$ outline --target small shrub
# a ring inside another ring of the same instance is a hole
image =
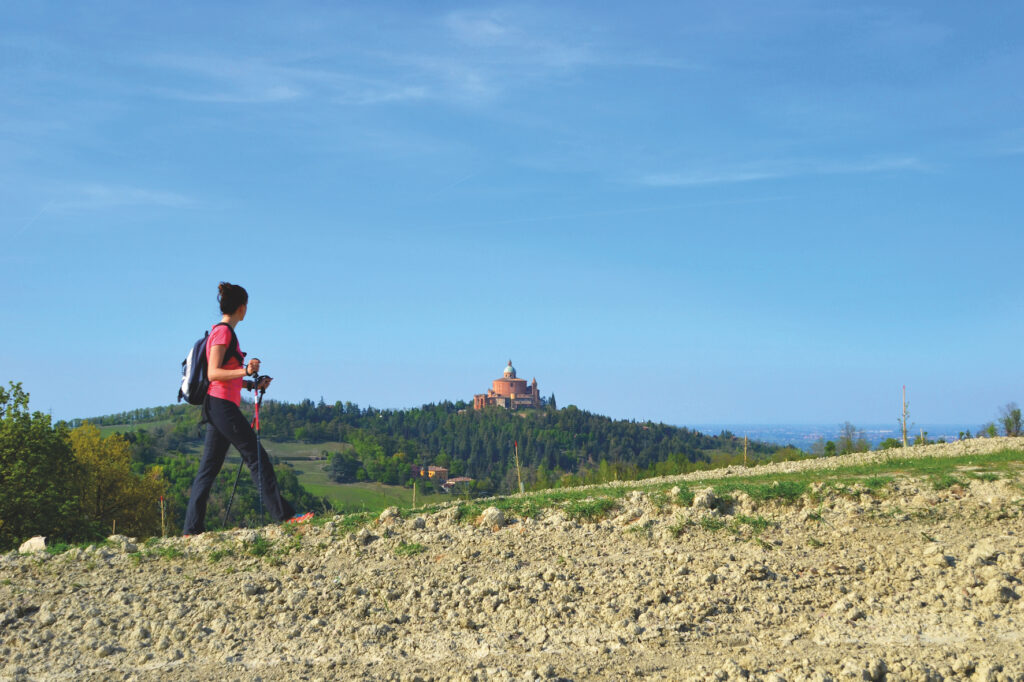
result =
[[[824,546],[823,542],[813,537],[808,537],[807,542],[808,545],[813,548],[819,548]]]

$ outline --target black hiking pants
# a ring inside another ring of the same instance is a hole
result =
[[[230,445],[235,445],[249,469],[253,483],[261,493],[264,505],[273,520],[282,521],[294,516],[295,512],[291,504],[281,496],[273,468],[265,449],[258,446],[255,432],[237,405],[228,400],[208,396],[205,409],[208,420],[204,449],[197,474],[192,484],[183,533],[189,536],[204,532],[207,503],[212,486],[221,469]]]

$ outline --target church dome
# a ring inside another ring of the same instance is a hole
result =
[[[504,378],[516,378],[516,371],[512,364],[510,359],[508,364],[504,370]]]

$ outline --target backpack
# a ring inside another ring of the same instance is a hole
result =
[[[198,339],[193,345],[182,362],[182,377],[178,395],[178,403],[183,399],[193,405],[202,405],[206,397],[210,382],[208,376],[208,361],[206,351],[206,344],[210,333],[208,330],[202,338]],[[231,338],[225,356],[225,360],[234,355],[244,364],[244,360],[238,350],[238,341],[234,331],[229,324],[223,322],[216,324],[227,326],[231,333]]]

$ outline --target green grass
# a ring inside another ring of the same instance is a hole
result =
[[[700,520],[699,525],[703,530],[710,532],[716,532],[725,528],[726,526],[726,522],[717,518],[708,516],[710,517],[705,517]]]
[[[754,535],[757,536],[769,528],[772,524],[768,520],[761,516],[754,517],[745,515],[736,515],[732,522],[734,528],[738,530],[740,527],[745,526],[749,527]]]
[[[323,467],[327,462],[321,460],[290,460],[300,484],[313,495],[327,498],[338,513],[382,511],[388,507],[412,508],[413,500],[413,492],[411,488],[369,482],[342,484],[331,481]],[[450,495],[442,494],[425,495],[419,490],[416,499],[417,507],[439,503],[453,499]]]
[[[963,473],[969,478],[988,482],[992,482],[1003,479],[1003,477],[1000,473],[990,472],[985,472],[979,473],[971,471],[965,472]]]
[[[489,499],[485,501],[472,501],[461,504],[457,507],[456,519],[463,522],[475,520],[487,508],[492,506],[518,518],[537,518],[547,509],[560,509],[572,520],[587,522],[599,521],[618,505],[618,500],[630,491],[630,489],[619,487],[592,489],[577,489],[569,488],[540,491],[521,496]],[[426,508],[425,512],[437,511],[437,508]]]
[[[149,556],[154,556],[166,559],[176,559],[182,557],[183,555],[182,551],[176,545],[160,545],[162,546],[157,546],[147,552]]]
[[[375,519],[375,514],[368,512],[362,513],[352,513],[343,515],[336,523],[338,531],[344,535],[357,531],[361,528],[371,523]]]
[[[874,493],[877,493],[882,490],[887,489],[894,480],[892,476],[887,476],[882,475],[878,476],[871,476],[861,481],[861,484],[870,490]]]
[[[809,481],[787,480],[775,477],[771,483],[755,481],[724,481],[713,486],[715,494],[722,498],[729,497],[731,493],[745,493],[756,501],[780,500],[787,502],[794,502],[802,497],[809,487]]]
[[[643,523],[635,523],[628,526],[625,532],[644,538],[649,540],[653,538],[653,530],[652,532],[653,521],[650,520]]]
[[[173,429],[175,422],[169,419],[140,422],[136,424],[121,424],[105,426],[101,426],[97,425],[101,436],[105,438],[116,433],[124,434],[133,432],[144,429],[151,433],[158,428]]]
[[[262,442],[270,455],[283,460],[306,460],[317,459],[322,465],[327,460],[319,460],[322,450],[330,453],[343,452],[352,449],[351,444],[333,441],[318,443],[282,442],[263,438]]]
[[[322,451],[333,452],[350,450],[351,444],[336,441],[317,443],[280,442],[264,438],[262,442],[271,456],[280,459],[293,469],[301,486],[315,497],[327,499],[337,513],[346,514],[356,512],[379,512],[391,506],[412,508],[413,492],[411,488],[368,482],[341,484],[330,479],[326,470],[327,460],[320,459]],[[417,507],[449,501],[453,498],[446,494],[424,495],[420,489],[416,499]],[[237,466],[240,460],[233,450],[226,462],[225,467]]]
[[[212,550],[209,554],[209,561],[214,563],[218,562],[224,558],[235,556],[233,549],[227,548],[223,549],[218,549]]]
[[[598,498],[591,500],[575,500],[570,502],[565,505],[565,510],[569,518],[576,521],[589,522],[595,522],[601,520],[606,517],[611,510],[617,506],[617,501],[609,498]]]
[[[796,502],[809,492],[812,483],[823,483],[822,494],[832,493],[854,495],[857,489],[864,488],[876,495],[888,488],[896,476],[905,475],[929,479],[942,490],[956,484],[965,485],[964,477],[992,480],[1019,474],[1024,463],[1024,452],[1007,450],[983,455],[969,455],[954,457],[907,458],[895,456],[883,462],[852,465],[829,470],[808,471],[779,474],[769,474],[713,479],[684,483],[677,499],[686,506],[692,504],[693,490],[710,486],[721,499],[742,492],[748,494],[754,501],[779,501],[785,503]],[[961,467],[973,467],[970,473],[960,472]]]
[[[537,518],[549,510],[560,510],[573,520],[585,522],[604,519],[632,489],[645,489],[654,506],[667,507],[670,503],[687,507],[692,505],[695,490],[711,487],[719,498],[726,502],[743,492],[756,502],[796,503],[812,492],[812,484],[821,489],[816,498],[834,494],[856,496],[862,494],[883,495],[897,477],[903,475],[927,479],[941,485],[968,484],[968,479],[995,480],[1009,478],[1015,486],[1024,490],[1017,481],[1024,466],[1024,451],[1001,451],[992,454],[911,459],[895,456],[881,462],[853,465],[827,470],[764,474],[683,482],[673,481],[646,487],[641,480],[634,485],[612,485],[583,488],[564,488],[540,491],[526,495],[464,502],[456,507],[456,519],[464,522],[474,520],[490,505],[503,510],[508,517]],[[762,518],[739,515],[732,521],[731,532],[749,528],[755,540],[771,523]],[[368,509],[365,513],[344,515],[339,523],[343,531],[351,531],[371,522],[375,515]],[[699,524],[705,531],[715,532],[728,526],[724,520],[707,517]],[[669,529],[677,537],[696,525],[682,519]],[[442,507],[432,503],[420,511],[426,513],[438,512]],[[808,520],[825,522],[820,513],[811,513]],[[672,499],[669,491],[678,485],[680,492]],[[374,512],[387,506],[401,506],[390,500],[391,504],[379,506]],[[365,490],[377,484],[359,484]],[[441,500],[448,501],[454,498],[442,495]],[[960,471],[968,466],[971,471]]]
[[[248,543],[247,551],[250,555],[260,557],[266,556],[270,551],[273,545],[272,541],[258,534],[252,542]]]
[[[953,487],[954,486],[964,486],[966,483],[959,478],[949,473],[937,473],[928,477],[932,485],[935,490],[945,490]]]
[[[695,525],[693,522],[688,519],[680,517],[669,529],[669,531],[674,537],[678,538],[684,534]]]
[[[403,540],[395,549],[395,553],[400,556],[413,556],[425,552],[426,548],[424,545],[416,543],[405,543]]]

